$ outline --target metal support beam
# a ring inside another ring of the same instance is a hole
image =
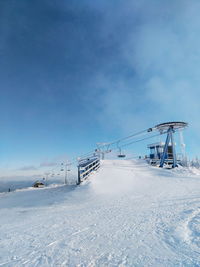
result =
[[[164,166],[164,162],[167,155],[168,147],[170,139],[170,134],[171,128],[169,128],[167,132],[167,136],[164,148],[163,154],[160,162],[160,166],[158,166],[162,168]]]
[[[163,154],[160,162],[160,166],[158,167],[163,167],[164,165],[165,159],[167,158],[168,154],[168,148],[170,140],[171,138],[172,151],[173,161],[172,168],[178,167],[177,166],[176,153],[175,149],[175,145],[173,136],[174,130],[172,125],[168,130],[167,132],[167,136],[164,148]]]
[[[77,184],[78,186],[81,182],[80,171],[80,167],[78,165],[78,179]]]
[[[177,166],[176,153],[175,149],[175,145],[173,135],[174,132],[173,129],[170,131],[170,135],[172,147],[173,161],[172,168],[178,167]]]

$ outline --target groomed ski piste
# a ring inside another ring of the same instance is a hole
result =
[[[200,172],[188,168],[162,169],[150,166],[141,160],[106,160],[101,162],[101,167],[79,186],[57,186],[37,189],[29,188],[13,192],[0,194],[0,266],[31,266],[77,266],[81,267],[88,266],[104,266],[108,267],[123,266],[200,266]]]

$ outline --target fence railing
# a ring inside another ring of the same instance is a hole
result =
[[[97,170],[100,166],[100,158],[98,157],[93,157],[95,158],[90,158],[84,159],[80,161],[79,160],[78,169],[78,180],[77,184],[80,184],[83,180],[87,179],[87,178],[93,171]]]

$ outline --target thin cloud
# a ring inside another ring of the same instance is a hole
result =
[[[41,164],[40,162],[40,167],[43,167],[41,168],[46,167],[51,167],[59,165],[55,162],[42,162]]]
[[[38,168],[37,167],[33,165],[28,165],[30,166],[25,166],[18,169],[18,170],[23,171],[29,171],[38,170]]]
[[[112,65],[108,62],[109,69],[106,69],[96,76],[91,87],[95,88],[95,93],[87,97],[91,99],[89,109],[94,110],[97,106],[99,111],[97,117],[104,128],[108,127],[116,132],[127,133],[146,127],[150,127],[161,122],[175,120],[182,120],[190,123],[190,135],[194,137],[190,141],[190,146],[193,153],[198,153],[200,133],[199,115],[200,81],[200,54],[199,50],[200,42],[199,31],[200,23],[199,16],[200,2],[196,0],[191,1],[179,0],[163,2],[159,1],[150,2],[146,0],[137,5],[131,4],[131,1],[121,1],[120,4],[115,6],[115,9],[120,8],[123,19],[123,26],[121,29],[118,16],[109,16],[111,10],[105,11],[105,24],[102,25],[102,31],[107,37],[112,36],[112,38],[105,38],[105,45],[109,45],[109,41],[113,39],[118,48],[120,57],[116,56],[115,60]],[[115,67],[120,65],[119,70]],[[91,103],[96,103],[92,106],[91,107]]]

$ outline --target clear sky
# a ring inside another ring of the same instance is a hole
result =
[[[95,0],[31,0],[1,0],[0,5],[0,134],[1,139],[0,148],[0,159],[1,175],[14,173],[18,170],[33,171],[47,165],[53,166],[54,162],[86,152],[94,148],[96,142],[109,141],[148,128],[165,121],[187,121],[190,125],[185,134],[187,152],[192,157],[200,154],[200,123],[199,119],[200,113],[199,105],[200,93],[200,19],[199,15],[200,1],[196,0],[170,0],[166,1],[156,0]],[[136,147],[136,153],[145,153],[146,143]]]

